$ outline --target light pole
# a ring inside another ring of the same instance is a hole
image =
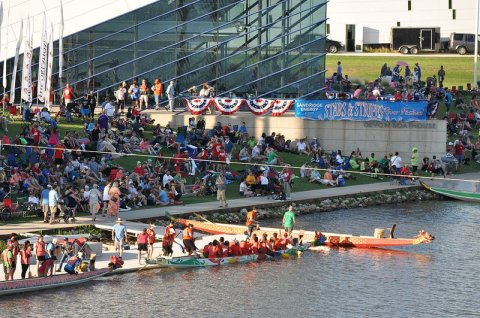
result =
[[[475,28],[475,39],[474,58],[474,80],[473,87],[477,88],[477,80],[478,76],[477,72],[478,62],[478,38],[479,18],[479,12],[480,0],[476,0],[476,8],[475,15],[476,13]]]

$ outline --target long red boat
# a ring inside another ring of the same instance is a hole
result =
[[[321,232],[325,238],[323,245],[334,247],[349,247],[364,248],[387,247],[392,247],[414,245],[430,243],[435,238],[425,231],[420,231],[416,237],[408,238],[393,238],[394,226],[391,230],[391,237],[362,236],[358,235],[330,233]],[[233,234],[244,235],[246,231],[246,226],[217,223],[211,223],[199,221],[183,219],[179,219],[176,221],[184,225],[193,224],[196,230],[212,234]],[[281,233],[282,229],[270,228],[263,228],[256,230],[256,232],[261,234],[266,233],[270,236],[274,233]],[[315,232],[311,231],[302,231],[304,242],[313,242],[315,239]],[[293,235],[298,237],[300,231],[293,231]]]

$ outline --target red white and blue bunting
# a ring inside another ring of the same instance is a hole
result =
[[[276,100],[264,99],[260,98],[258,99],[250,100],[246,100],[246,103],[249,109],[253,114],[258,115],[263,115],[267,113],[273,105],[275,101]]]
[[[222,114],[227,115],[233,114],[239,110],[241,105],[243,104],[245,100],[244,99],[236,98],[214,98],[213,100],[214,104],[218,111],[220,111]]]
[[[276,100],[274,103],[272,110],[272,116],[278,117],[279,116],[283,115],[290,107],[293,104],[294,100]]]
[[[215,98],[195,98],[191,99],[185,98],[185,104],[192,115],[199,115],[204,113],[212,102],[218,111],[225,115],[231,115],[235,113],[239,110],[244,102],[250,111],[250,112],[258,116],[266,114],[271,110],[272,111],[272,115],[277,117],[283,115],[291,106],[294,102],[294,100],[286,100],[264,99],[262,98],[247,100],[239,98],[222,98],[219,97]]]
[[[206,111],[211,102],[211,98],[197,98],[191,99],[185,98],[185,102],[191,114],[195,115],[199,115]]]

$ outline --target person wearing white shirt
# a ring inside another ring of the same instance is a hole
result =
[[[168,183],[172,180],[173,180],[173,178],[170,173],[170,171],[167,171],[163,177],[162,183],[164,188],[166,188]]]
[[[309,155],[309,154],[307,150],[307,145],[303,139],[299,141],[296,146],[297,146],[297,152],[300,154],[305,154]]]
[[[401,171],[400,170],[403,166],[403,162],[401,157],[400,157],[398,152],[395,152],[395,153],[394,157],[393,155],[390,161],[391,163],[392,168],[394,168],[397,173]]]
[[[55,222],[55,216],[57,209],[59,198],[57,191],[50,186],[49,197],[49,206],[51,215],[50,218],[50,224],[56,223]]]
[[[166,94],[168,98],[169,106],[169,111],[172,111],[173,113],[174,105],[175,94],[174,85],[174,81],[172,80],[166,90]]]
[[[104,108],[105,114],[109,119],[114,116],[115,109],[111,103],[109,102],[111,101],[107,101]]]

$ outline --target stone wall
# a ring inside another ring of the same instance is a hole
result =
[[[362,152],[363,156],[369,156],[372,151],[379,157],[387,153],[398,151],[407,164],[411,154],[411,148],[415,146],[419,149],[420,158],[443,155],[445,151],[447,139],[446,122],[441,120],[431,120],[423,122],[370,122],[348,121],[314,121],[295,118],[293,113],[287,113],[280,117],[264,116],[257,116],[246,112],[242,112],[231,116],[219,115],[205,115],[206,128],[210,129],[219,121],[224,125],[230,123],[234,125],[239,125],[245,120],[249,133],[258,137],[264,132],[268,134],[274,132],[283,134],[289,139],[293,140],[307,137],[309,139],[317,136],[323,148],[329,151],[341,149],[345,156],[358,147]],[[172,127],[187,125],[189,117],[198,117],[186,112],[179,114],[149,111],[152,118],[162,125],[170,123]]]

